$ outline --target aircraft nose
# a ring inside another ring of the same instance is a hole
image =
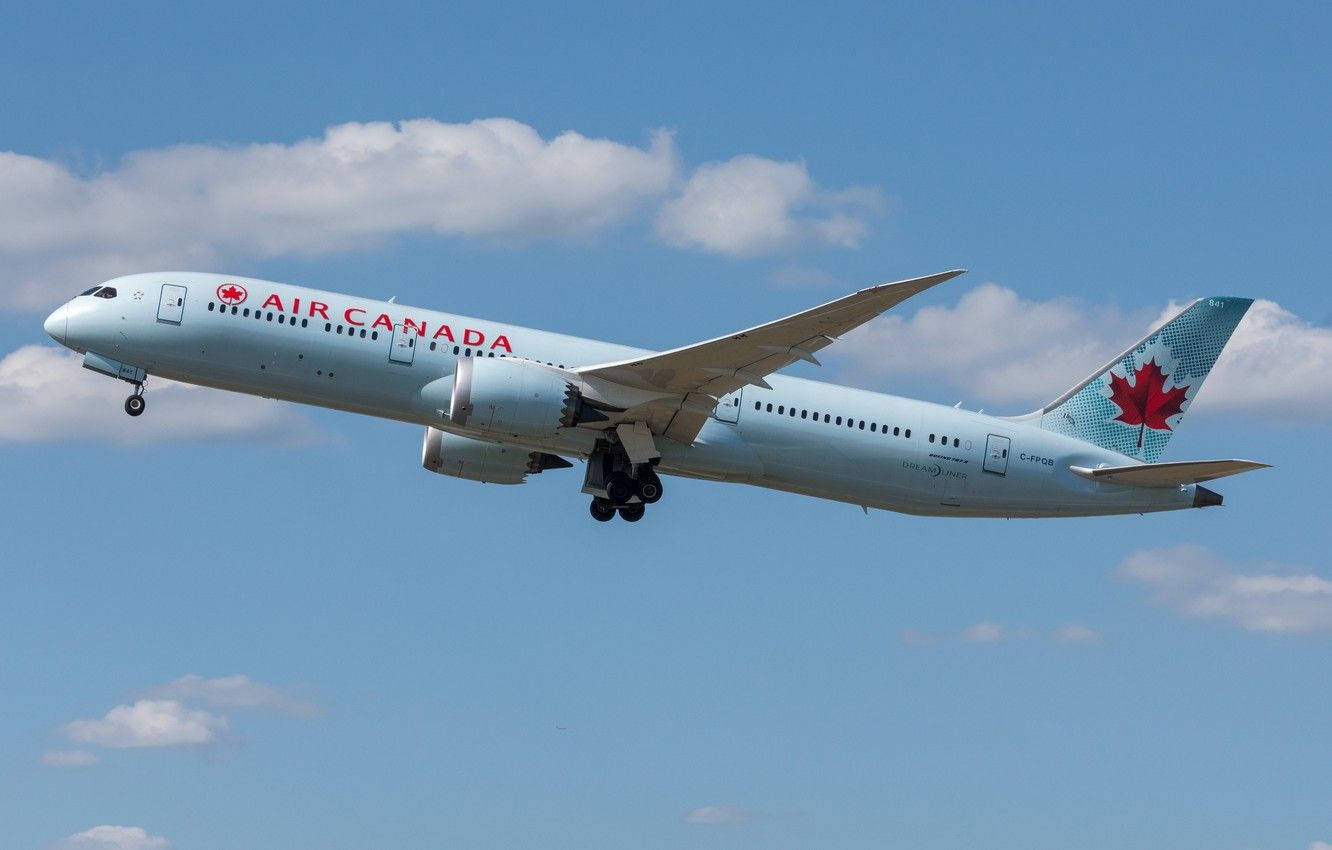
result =
[[[44,323],[44,330],[56,341],[63,344],[66,338],[68,319],[68,304],[60,306],[47,317]]]

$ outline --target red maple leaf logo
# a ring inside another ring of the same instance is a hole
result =
[[[1153,358],[1134,371],[1134,382],[1131,386],[1127,379],[1111,372],[1110,377],[1111,401],[1119,407],[1122,412],[1113,419],[1129,425],[1140,425],[1137,447],[1142,448],[1146,427],[1156,430],[1172,430],[1166,421],[1168,417],[1182,413],[1181,404],[1186,400],[1187,386],[1173,388],[1167,391],[1164,387],[1166,376]]]
[[[244,287],[234,284],[224,284],[217,289],[217,296],[219,300],[226,304],[238,304],[244,301],[248,294]]]

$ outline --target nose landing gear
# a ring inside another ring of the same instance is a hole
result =
[[[146,408],[146,400],[144,396],[144,387],[142,381],[135,384],[135,392],[125,400],[124,407],[127,414],[131,416],[136,417],[142,414]]]

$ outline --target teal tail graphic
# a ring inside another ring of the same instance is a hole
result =
[[[1033,415],[1043,427],[1149,463],[1156,462],[1234,330],[1252,303],[1252,298],[1212,297],[1198,300],[1094,374]]]

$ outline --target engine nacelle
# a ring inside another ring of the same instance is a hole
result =
[[[422,453],[422,464],[425,469],[438,473],[486,483],[523,484],[527,474],[541,471],[541,454],[514,447],[459,436],[428,427],[425,432]]]
[[[584,403],[576,387],[577,374],[513,358],[459,358],[454,378],[448,419],[457,426],[497,437],[517,437],[542,438],[552,436],[559,427],[572,427],[580,422],[607,418]]]

